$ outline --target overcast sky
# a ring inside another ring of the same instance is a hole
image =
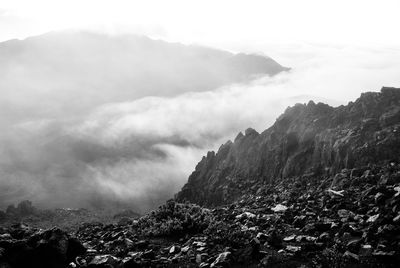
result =
[[[21,38],[49,31],[70,28],[94,28],[114,32],[137,32],[166,39],[188,43],[199,43],[232,49],[236,49],[245,44],[311,42],[330,44],[374,45],[396,46],[400,44],[400,37],[398,33],[398,13],[400,9],[400,0],[381,0],[377,1],[365,0],[336,0],[332,1],[310,0],[281,0],[277,1],[257,0],[236,1],[232,0],[203,0],[199,1],[179,0],[158,1],[154,0],[138,1],[110,0],[0,0],[0,41],[15,38]]]

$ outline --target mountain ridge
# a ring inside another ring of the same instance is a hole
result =
[[[400,102],[400,88],[383,88],[380,93],[374,92],[366,93],[354,102],[334,108],[322,103],[298,104],[288,108],[277,120],[274,125],[260,134],[251,128],[221,146],[217,153],[209,152],[197,166],[188,183],[175,200],[169,200],[157,209],[140,217],[131,211],[117,213],[109,223],[93,221],[76,224],[76,220],[84,220],[96,216],[85,210],[56,210],[50,218],[49,212],[36,210],[29,201],[24,201],[0,214],[0,219],[5,225],[0,231],[1,254],[0,263],[8,267],[111,267],[120,268],[143,267],[352,267],[397,267],[400,259],[400,163],[399,158]],[[24,224],[10,224],[9,216],[40,225],[69,220],[72,228],[69,232],[55,227],[46,230]],[[270,165],[265,165],[264,160],[271,160]],[[197,205],[189,202],[199,203],[212,208]],[[268,178],[267,174],[278,174]]]
[[[273,183],[284,178],[310,173],[324,175],[333,174],[344,168],[349,169],[387,160],[399,160],[400,139],[398,133],[400,129],[400,88],[383,87],[380,92],[370,92],[364,93],[355,101],[335,108],[322,103],[315,104],[312,100],[307,104],[298,104],[287,108],[271,127],[260,133],[250,128],[246,130],[244,134],[240,132],[233,142],[229,141],[221,146],[217,152],[209,152],[197,165],[194,172],[190,175],[187,183],[176,196],[177,201],[188,201],[202,205],[211,206],[231,203],[236,200],[246,192],[257,189],[260,185]]]
[[[271,58],[266,56],[240,53],[236,54],[223,50],[206,47],[167,42],[133,34],[119,35],[110,35],[87,31],[67,32],[62,31],[49,33],[20,40],[14,39],[0,43],[0,86],[7,98],[0,98],[0,103],[9,117],[23,117],[22,111],[31,116],[40,117],[62,115],[69,103],[75,103],[74,113],[86,113],[93,108],[106,103],[133,100],[148,96],[174,96],[187,92],[195,92],[213,90],[221,86],[248,81],[262,75],[274,75],[290,69],[282,66]],[[25,94],[32,97],[32,102],[23,102],[20,97]],[[35,106],[38,101],[46,105]],[[54,103],[61,104],[56,107]]]

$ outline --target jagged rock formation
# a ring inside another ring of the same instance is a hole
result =
[[[336,108],[321,104],[297,105],[287,110],[270,129],[261,134],[249,128],[244,134],[239,134],[234,143],[230,142],[222,146],[217,154],[210,152],[197,167],[177,199],[212,205],[228,202],[230,204],[210,209],[188,203],[180,203],[170,200],[156,210],[136,219],[136,214],[128,211],[118,215],[116,224],[89,222],[76,226],[73,236],[57,228],[42,230],[19,224],[0,228],[0,267],[67,267],[105,267],[120,268],[143,267],[369,267],[397,267],[400,260],[400,163],[399,159],[400,89],[383,88],[381,93],[365,93],[354,103]],[[29,201],[25,201],[16,207],[10,206],[6,214],[35,213]]]
[[[188,201],[204,205],[217,205],[230,203],[246,193],[257,190],[261,185],[273,183],[283,178],[305,174],[324,175],[334,174],[344,168],[348,169],[388,161],[398,161],[400,157],[400,89],[384,87],[380,93],[376,92],[363,93],[359,99],[344,106],[334,108],[322,103],[315,104],[312,100],[307,104],[298,104],[288,108],[276,121],[274,125],[260,134],[252,129],[247,129],[244,135],[240,132],[233,142],[229,141],[220,147],[217,153],[209,152],[199,163],[189,178],[188,182],[176,196],[177,201]]]

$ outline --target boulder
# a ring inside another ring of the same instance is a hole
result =
[[[220,253],[213,263],[212,263],[210,267],[229,267],[229,260],[231,253],[232,252],[222,252],[224,253]]]

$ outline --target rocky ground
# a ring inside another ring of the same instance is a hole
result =
[[[70,211],[61,210],[52,213],[35,211],[28,201],[7,209],[0,217],[6,224],[0,230],[0,267],[109,267],[113,268],[146,267],[371,267],[398,267],[400,262],[400,88],[382,88],[381,92],[367,92],[354,102],[336,108],[320,103],[299,104],[287,109],[274,125],[260,134],[251,129],[240,135],[232,142],[227,142],[216,152],[210,152],[199,163],[180,193],[161,207],[139,218],[135,213],[121,213],[111,221],[95,221],[96,217],[84,210]],[[74,228],[51,228],[43,231],[37,223],[44,217],[48,220],[49,226],[57,225],[63,227],[64,218]],[[15,219],[31,226],[21,223],[10,225]],[[20,217],[29,213],[33,218]]]
[[[57,228],[45,230],[37,229],[20,224],[1,229],[0,242],[1,267],[271,267],[397,267],[400,262],[400,165],[393,162],[384,165],[363,167],[349,170],[345,169],[336,175],[323,177],[311,174],[279,180],[278,182],[264,185],[260,183],[235,203],[210,209],[187,203],[178,203],[172,200],[154,211],[138,219],[122,217],[117,224],[89,223],[80,225],[75,233],[67,233]]]
[[[90,210],[81,208],[77,209],[69,208],[43,209],[37,209],[28,199],[20,202],[17,206],[9,205],[5,211],[0,211],[0,226],[7,227],[14,225],[21,222],[31,227],[46,229],[55,226],[57,226],[67,231],[72,232],[76,230],[79,224],[83,222],[92,222],[115,223],[120,219],[126,217],[136,218],[141,215],[132,211],[133,210],[126,209],[114,210],[116,209]]]

